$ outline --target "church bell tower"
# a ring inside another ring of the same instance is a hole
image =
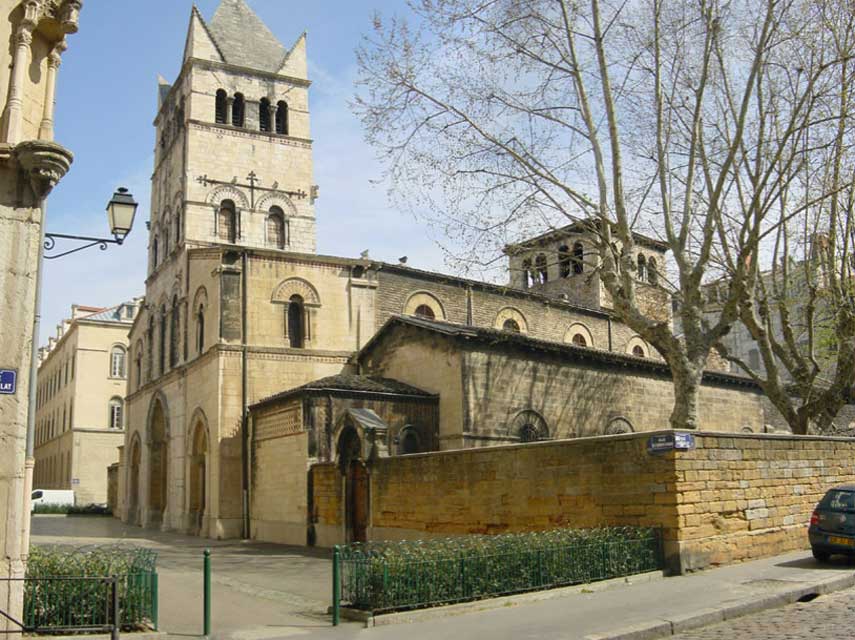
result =
[[[311,253],[317,251],[314,204],[317,188],[313,183],[312,142],[310,136],[305,33],[287,50],[243,0],[224,0],[208,23],[194,6],[186,40],[182,70],[173,86],[160,79],[155,168],[153,176],[149,268],[154,272],[174,249],[222,245]]]

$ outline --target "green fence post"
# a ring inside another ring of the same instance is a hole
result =
[[[159,631],[159,602],[158,579],[158,575],[156,571],[151,572],[151,603],[152,601],[151,615],[153,626],[155,631]]]
[[[337,544],[334,548],[333,557],[332,595],[333,602],[332,603],[333,626],[338,626],[340,621],[340,599],[341,594],[340,573],[340,564],[341,560],[340,553],[340,548]]]
[[[204,549],[203,569],[204,579],[203,626],[203,634],[206,638],[210,637],[211,631],[211,561],[210,559],[211,553],[210,549]]]

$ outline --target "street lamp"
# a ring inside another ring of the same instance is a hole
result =
[[[88,243],[82,246],[53,255],[44,254],[44,259],[51,260],[66,256],[97,245],[102,251],[107,249],[108,244],[122,245],[125,239],[132,229],[134,218],[138,204],[126,188],[119,187],[107,205],[106,210],[110,231],[113,235],[113,239],[109,239],[61,234],[45,233],[44,248],[46,252],[54,249],[57,239],[68,240],[75,240]]]

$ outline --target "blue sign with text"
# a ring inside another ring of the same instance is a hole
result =
[[[13,395],[16,393],[17,383],[17,370],[0,369],[0,395]]]
[[[695,448],[694,435],[687,433],[675,432],[671,433],[651,436],[648,440],[647,447],[649,453],[657,453],[674,450],[689,450]]]

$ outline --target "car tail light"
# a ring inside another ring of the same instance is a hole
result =
[[[819,515],[818,511],[814,510],[812,514],[810,521],[810,525],[818,525],[819,523]]]

